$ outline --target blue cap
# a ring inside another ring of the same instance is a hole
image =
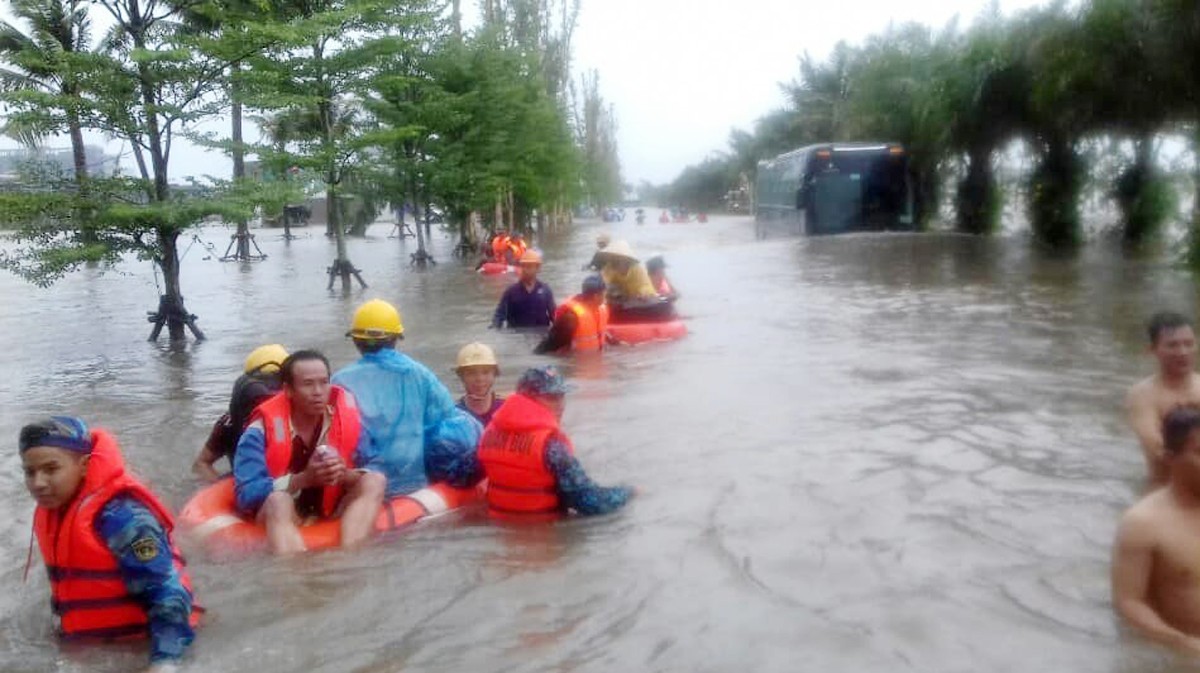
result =
[[[19,452],[23,453],[28,449],[39,446],[50,446],[88,455],[92,450],[92,443],[88,427],[81,419],[65,416],[54,416],[45,420],[27,425],[21,429],[19,437]]]
[[[606,286],[602,278],[598,275],[593,274],[585,278],[582,284],[582,294],[587,295],[605,292]]]
[[[522,375],[517,384],[517,391],[526,394],[552,396],[563,395],[573,388],[569,385],[557,367],[552,365],[541,367],[528,369]]]

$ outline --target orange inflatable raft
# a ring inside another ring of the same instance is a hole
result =
[[[237,513],[233,479],[228,477],[204,488],[191,498],[179,515],[180,530],[190,539],[199,543],[210,556],[238,556],[265,550],[267,544],[265,527],[244,518]],[[439,482],[408,495],[394,498],[384,504],[376,518],[375,530],[381,532],[398,529],[447,513],[478,501],[480,497],[479,489],[457,489]],[[340,522],[331,518],[300,527],[301,534],[308,549],[313,550],[334,547],[340,543]]]
[[[516,268],[503,263],[490,261],[482,264],[478,270],[479,273],[486,275],[495,275],[507,273],[515,273]]]
[[[636,344],[654,341],[667,341],[680,339],[687,335],[688,331],[684,322],[678,319],[670,321],[658,322],[608,324],[607,329],[609,334],[617,341],[628,344]]]

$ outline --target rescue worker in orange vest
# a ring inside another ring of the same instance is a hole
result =
[[[153,493],[125,469],[123,457],[115,438],[103,429],[90,430],[79,418],[60,416],[24,426],[18,438],[26,486],[36,502],[34,533],[49,575],[53,609],[61,636],[71,640],[106,640],[149,636],[151,671],[171,671],[192,641],[201,609],[195,605],[191,582],[183,559],[172,541],[173,517]]]
[[[496,232],[491,241],[491,245],[492,261],[504,264],[508,264],[507,257],[510,241],[508,236],[502,229]]]
[[[486,497],[489,511],[493,516],[521,520],[543,520],[573,511],[584,516],[610,513],[624,506],[635,492],[629,486],[601,487],[593,483],[573,454],[572,444],[559,427],[568,387],[557,367],[547,366],[527,370],[517,383],[517,392],[506,399],[481,437],[477,457],[488,482]]]
[[[265,525],[270,549],[278,554],[294,553],[306,549],[297,525],[309,517],[330,518],[340,510],[341,545],[350,546],[364,541],[372,531],[374,519],[382,503],[387,480],[382,473],[361,468],[358,452],[364,435],[355,398],[346,390],[330,383],[330,368],[327,359],[318,351],[304,350],[292,354],[281,364],[282,391],[257,407],[237,446],[234,469],[237,508]]]
[[[558,308],[549,332],[534,350],[535,354],[572,351],[581,352],[602,350],[609,339],[607,334],[608,316],[608,308],[604,302],[605,283],[598,275],[591,275],[583,281],[580,295],[576,295]]]
[[[518,265],[529,248],[523,239],[523,235],[519,232],[515,232],[508,238],[507,263],[510,265]]]

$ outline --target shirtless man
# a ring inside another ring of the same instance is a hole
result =
[[[1161,312],[1152,317],[1148,326],[1149,350],[1157,359],[1157,373],[1132,386],[1127,397],[1129,421],[1139,440],[1147,464],[1150,488],[1154,488],[1165,484],[1167,480],[1164,458],[1162,432],[1162,421],[1168,412],[1181,406],[1200,406],[1200,376],[1193,371],[1197,346],[1192,324],[1185,316],[1170,312]]]
[[[1170,411],[1163,422],[1164,461],[1168,474],[1165,486],[1149,493],[1123,515],[1114,546],[1112,572],[1112,598],[1114,607],[1125,622],[1150,639],[1188,654],[1200,656],[1200,410],[1185,407]]]

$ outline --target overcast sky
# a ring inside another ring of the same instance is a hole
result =
[[[618,139],[624,181],[636,185],[643,179],[656,183],[671,181],[683,168],[725,148],[731,128],[750,129],[755,119],[784,103],[778,84],[797,77],[799,56],[805,52],[822,59],[840,39],[854,44],[894,23],[916,21],[939,28],[957,15],[965,27],[990,3],[986,0],[832,0],[826,3],[809,0],[585,0],[574,39],[576,77],[585,70],[599,70],[601,94],[615,106],[619,126]],[[180,141],[171,157],[171,178],[230,174],[230,162],[220,153],[204,151]],[[1045,4],[1043,0],[1000,0],[1001,10],[1007,15],[1024,7]],[[109,143],[109,152],[120,151],[119,143]],[[0,139],[0,147],[15,147],[11,141]],[[66,137],[51,144],[69,146]],[[134,171],[132,159],[126,158],[127,170]],[[88,142],[103,141],[99,136],[90,136]]]
[[[805,52],[822,59],[840,39],[854,44],[894,23],[918,22],[940,28],[957,15],[964,28],[990,3],[984,0],[833,0],[826,3],[800,0],[584,0],[574,44],[576,73],[594,68],[599,71],[601,94],[615,105],[619,126],[618,139],[624,181],[636,185],[642,179],[657,183],[670,181],[685,167],[725,148],[731,128],[750,129],[758,117],[785,103],[778,85],[798,76],[798,58]],[[1038,0],[1002,0],[999,4],[1005,16],[1025,7],[1046,4]]]

